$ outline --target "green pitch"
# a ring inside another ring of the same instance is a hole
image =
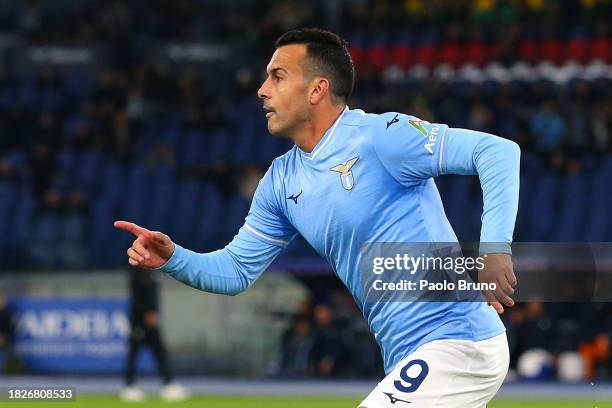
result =
[[[71,402],[49,402],[30,404],[21,402],[15,403],[8,403],[0,401],[0,408],[9,407],[22,408],[26,406],[81,408],[104,408],[127,407],[168,408],[172,407],[183,408],[246,408],[250,407],[257,408],[310,408],[314,407],[321,408],[356,408],[361,399],[345,397],[237,397],[215,396],[197,396],[181,403],[170,403],[164,402],[155,397],[147,398],[144,403],[123,403],[117,397],[103,396],[77,396],[76,400]],[[488,408],[612,408],[612,401],[560,400],[498,400],[490,404]]]

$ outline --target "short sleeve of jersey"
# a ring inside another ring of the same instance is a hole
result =
[[[279,198],[282,191],[282,182],[273,162],[273,163],[259,183],[257,188],[248,214],[246,218],[244,227],[248,232],[265,241],[281,247],[285,247],[297,233],[295,229],[286,217],[278,203],[280,202]]]
[[[374,149],[383,165],[397,181],[403,184],[410,184],[442,174],[444,155],[444,141],[447,125],[426,122],[413,116],[392,112],[379,115],[376,119],[379,123],[374,124],[375,130],[372,135],[372,141]]]

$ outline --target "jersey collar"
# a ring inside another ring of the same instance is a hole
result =
[[[305,159],[310,160],[314,160],[319,153],[325,146],[329,141],[332,138],[333,134],[344,115],[349,109],[349,107],[345,106],[344,110],[339,116],[334,123],[326,132],[320,141],[319,141],[311,152],[306,152],[302,150],[302,149],[298,147],[301,154]]]

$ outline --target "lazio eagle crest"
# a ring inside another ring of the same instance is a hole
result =
[[[329,170],[340,173],[340,177],[342,185],[346,190],[351,190],[354,185],[354,176],[351,169],[355,164],[359,158],[358,156],[348,160],[345,164],[340,164],[333,167]]]

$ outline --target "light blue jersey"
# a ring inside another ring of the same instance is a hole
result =
[[[433,177],[444,174],[479,175],[483,190],[484,206],[481,242],[511,243],[518,203],[520,150],[515,143],[488,134],[433,124],[400,113],[370,114],[347,108],[310,153],[295,146],[284,155],[274,160],[258,187],[245,223],[231,243],[221,250],[206,254],[199,254],[177,246],[171,258],[161,269],[188,285],[213,293],[236,294],[250,286],[290,241],[299,233],[327,261],[354,297],[382,350],[386,373],[421,344],[438,339],[487,339],[504,331],[504,327],[493,308],[481,302],[364,302],[360,266],[360,247],[367,242],[456,242],[457,238],[446,217]]]

